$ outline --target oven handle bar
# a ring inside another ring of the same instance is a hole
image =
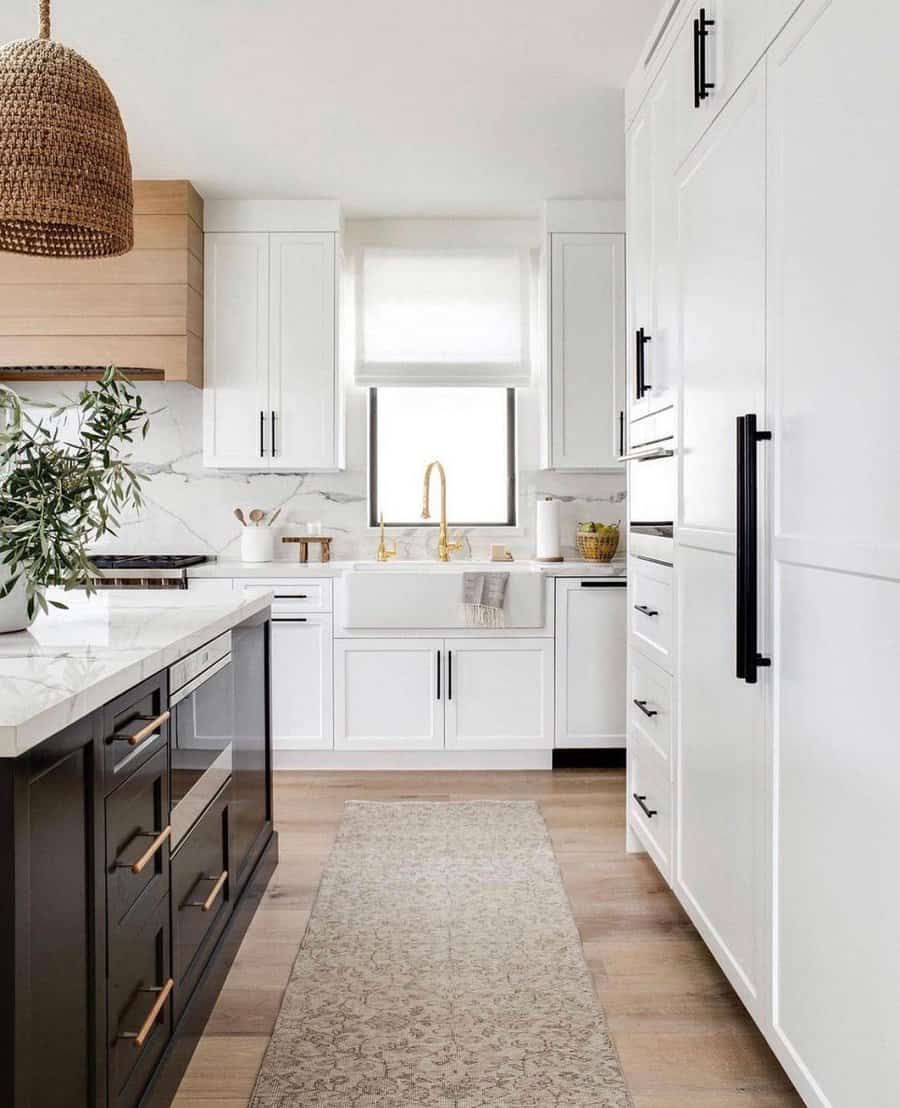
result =
[[[210,679],[231,663],[232,657],[229,652],[191,681],[170,696],[169,704],[172,709],[184,699],[196,691]]]

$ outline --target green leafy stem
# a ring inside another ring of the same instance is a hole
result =
[[[110,366],[100,380],[85,388],[79,395],[80,430],[75,443],[62,438],[58,419],[35,418],[15,392],[0,384],[0,563],[11,574],[0,588],[0,600],[10,594],[21,578],[25,582],[29,619],[39,609],[48,611],[47,586],[93,591],[88,547],[104,536],[115,534],[121,512],[142,508],[141,482],[147,479],[131,470],[130,457],[122,452],[138,432],[145,437],[150,424],[142,400],[126,377]],[[54,408],[53,418],[63,414],[65,408]],[[48,601],[56,607],[65,608],[61,601]]]

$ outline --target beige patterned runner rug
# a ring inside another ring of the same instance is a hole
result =
[[[349,802],[253,1093],[252,1108],[631,1108],[618,1059],[598,1005],[544,819],[532,802],[404,803]]]

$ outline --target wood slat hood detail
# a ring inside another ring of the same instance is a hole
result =
[[[0,381],[89,379],[111,363],[140,378],[187,382],[203,387],[203,200],[188,180],[135,181],[135,245],[131,253],[115,258],[80,260],[41,258],[0,252]]]

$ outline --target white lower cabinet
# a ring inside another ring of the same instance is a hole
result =
[[[444,745],[444,716],[443,691],[439,686],[442,676],[443,639],[398,638],[394,639],[344,639],[335,641],[335,749],[411,750],[442,749]]]
[[[445,736],[447,749],[547,749],[553,746],[553,711],[554,649],[552,639],[499,639],[445,640],[446,667]]]
[[[746,684],[735,677],[735,558],[720,552],[682,546],[678,550],[678,691],[676,892],[747,1007],[762,1019],[765,1003],[766,823],[766,747],[763,684]]]
[[[328,614],[312,614],[305,616],[273,616],[271,672],[272,690],[272,738],[274,747],[284,749],[331,749],[333,742],[332,649],[332,616]]]
[[[625,700],[626,664],[626,580],[589,578],[585,579],[558,579],[556,583],[556,710],[555,747],[560,748],[621,748],[625,746],[626,714]]]
[[[335,748],[347,750],[482,750],[551,749],[553,742],[554,641],[535,638],[496,638],[484,639],[361,638],[335,640]]]

